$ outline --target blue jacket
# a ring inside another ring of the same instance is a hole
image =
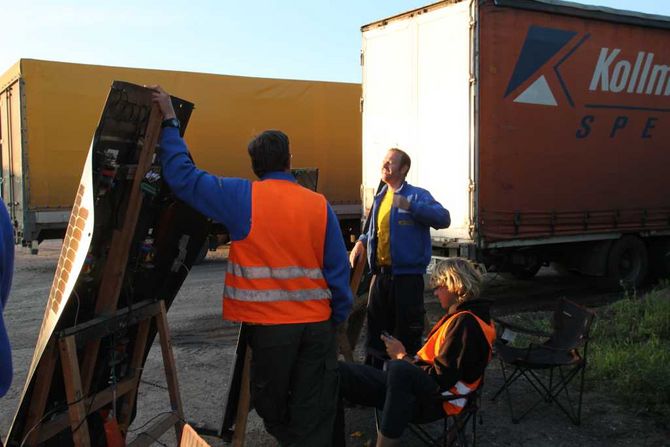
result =
[[[2,314],[8,299],[12,281],[14,258],[14,236],[12,224],[4,203],[0,198],[0,397],[4,396],[11,385],[12,377],[12,361],[10,345]]]
[[[450,224],[450,214],[427,190],[413,186],[405,181],[397,193],[403,196],[410,202],[410,210],[403,210],[396,207],[391,207],[390,228],[390,234],[392,269],[392,274],[424,274],[431,258],[432,250],[430,234],[430,227],[438,229],[447,228]],[[370,217],[371,221],[367,233],[361,235],[359,239],[366,245],[369,265],[372,270],[376,269],[377,229],[377,215],[380,204],[386,193],[388,186],[384,185],[381,191],[375,196]]]
[[[203,214],[226,226],[232,240],[241,240],[246,238],[251,228],[251,190],[252,182],[247,179],[218,177],[196,168],[188,155],[186,146],[177,129],[168,127],[163,129],[160,142],[160,158],[165,180],[177,196]],[[331,306],[332,310],[332,319],[337,323],[344,321],[351,310],[353,299],[349,286],[349,264],[346,250],[337,218],[332,208],[328,205],[326,235],[324,247],[324,261],[323,274],[332,294]],[[281,172],[270,172],[263,179],[280,179],[296,181],[290,173]]]

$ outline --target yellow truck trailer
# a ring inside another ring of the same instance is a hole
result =
[[[0,76],[0,136],[1,192],[15,225],[17,243],[30,246],[36,253],[38,243],[45,239],[62,237],[66,228],[84,160],[112,80],[121,80],[139,84],[159,84],[172,94],[193,102],[197,105],[185,136],[197,165],[217,175],[248,178],[253,178],[246,147],[251,138],[265,129],[281,129],[290,136],[294,167],[315,167],[319,169],[319,191],[326,196],[340,219],[346,240],[358,230],[360,215],[361,155],[360,84],[256,78],[198,73],[86,65],[27,59],[22,59]]]

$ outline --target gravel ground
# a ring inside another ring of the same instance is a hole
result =
[[[193,268],[171,308],[168,315],[182,398],[187,419],[199,425],[214,427],[220,425],[237,335],[237,326],[220,320],[220,298],[225,268],[225,250],[210,253],[204,263]],[[581,426],[575,426],[554,407],[541,406],[519,424],[511,424],[506,399],[489,400],[502,382],[502,375],[495,357],[488,370],[480,414],[482,422],[477,429],[479,445],[502,446],[647,446],[670,445],[670,430],[667,421],[660,421],[643,412],[632,413],[629,406],[616,401],[616,397],[592,392],[585,392]],[[34,256],[18,248],[12,295],[4,314],[12,344],[15,375],[13,384],[8,393],[0,402],[0,433],[5,436],[9,428],[24,384],[60,249],[58,241],[47,241],[41,245],[39,255]],[[544,268],[539,277],[529,282],[508,281],[496,276],[491,276],[487,296],[496,300],[495,312],[499,314],[549,307],[556,296],[566,296],[594,306],[612,299],[616,295],[594,287],[594,282],[585,278],[561,276]],[[143,425],[170,408],[159,345],[155,344],[149,354],[139,392],[138,413],[129,435],[129,441],[141,430]],[[348,444],[352,446],[374,445],[375,435],[373,410],[364,408],[354,408],[347,411]],[[265,432],[259,418],[251,412],[245,445],[256,446],[271,446],[278,445]],[[430,321],[435,321],[441,314],[435,298],[426,295],[426,303]],[[171,430],[161,437],[159,443],[172,446],[177,444]],[[409,432],[404,435],[404,446],[421,446],[416,437]],[[523,402],[532,397],[532,389],[520,389],[516,396]],[[206,437],[212,446],[225,445],[218,438]]]

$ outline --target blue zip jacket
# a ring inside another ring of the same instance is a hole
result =
[[[176,196],[190,205],[203,214],[226,226],[233,241],[241,240],[247,237],[251,228],[251,194],[252,182],[246,179],[218,177],[196,168],[188,155],[186,144],[180,136],[178,129],[167,127],[162,130],[160,145],[160,160],[162,165],[164,178]],[[332,294],[331,306],[333,322],[340,323],[347,318],[351,309],[353,300],[349,285],[349,277],[350,269],[346,250],[337,218],[332,208],[328,204],[326,236],[324,247],[324,261],[323,274]],[[261,179],[276,179],[296,181],[292,174],[284,172],[270,172]]]
[[[14,239],[12,223],[4,203],[0,198],[0,397],[4,396],[10,387],[12,380],[12,361],[10,344],[4,323],[3,314],[4,308],[8,300],[12,281],[14,258]]]
[[[430,233],[430,227],[437,229],[447,228],[450,224],[450,214],[427,190],[413,186],[405,181],[396,193],[405,197],[409,202],[410,206],[409,210],[403,210],[396,207],[391,207],[390,226],[390,235],[392,270],[392,274],[396,275],[409,274],[425,274],[426,268],[430,261],[432,252]],[[371,212],[371,219],[368,232],[361,235],[359,240],[366,244],[368,261],[373,272],[376,266],[377,232],[377,215],[380,204],[388,189],[388,185],[384,185],[381,191],[375,196]]]

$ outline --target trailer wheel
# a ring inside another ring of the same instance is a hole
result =
[[[642,240],[635,236],[629,235],[624,236],[613,243],[608,256],[608,277],[625,287],[637,287],[642,283],[646,276],[648,268],[648,258],[646,246]]]

